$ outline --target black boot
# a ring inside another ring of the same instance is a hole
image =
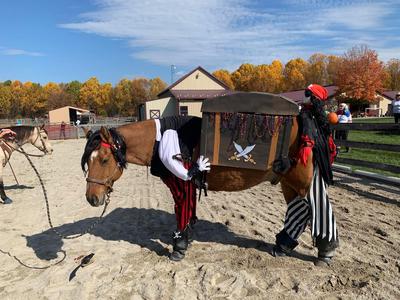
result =
[[[290,254],[294,248],[298,245],[297,241],[292,239],[286,232],[287,231],[283,230],[281,232],[276,235],[276,244],[273,248],[272,250],[272,254],[274,257],[278,257],[290,255]]]
[[[182,260],[185,256],[185,253],[188,247],[189,242],[188,237],[188,227],[183,231],[175,231],[173,237],[173,251],[170,256],[170,260],[174,261],[178,261]]]

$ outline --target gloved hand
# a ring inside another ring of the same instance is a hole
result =
[[[201,155],[198,159],[197,162],[192,165],[188,172],[188,176],[190,179],[195,177],[200,174],[204,171],[209,171],[210,169],[210,164],[209,159]]]
[[[209,158],[205,157],[202,155],[198,158],[197,163],[199,171],[203,172],[204,171],[210,171],[210,165]]]

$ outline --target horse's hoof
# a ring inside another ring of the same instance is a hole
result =
[[[280,247],[276,245],[275,245],[272,250],[272,255],[275,257],[283,257],[288,256],[288,253],[286,252]]]
[[[7,197],[6,199],[0,199],[0,203],[3,204],[11,204],[13,201],[11,199]]]
[[[172,261],[176,261],[174,262],[181,261],[185,256],[185,254],[179,251],[174,251],[170,254],[169,259]]]
[[[314,264],[315,266],[322,267],[327,267],[327,266],[329,267],[332,263],[332,257],[319,257],[315,260]]]

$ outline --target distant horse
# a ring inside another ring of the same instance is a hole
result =
[[[112,189],[113,183],[120,178],[127,163],[145,166],[149,166],[151,162],[156,138],[156,127],[154,119],[125,125],[110,130],[104,127],[93,133],[97,137],[88,139],[82,159],[82,166],[88,165],[86,197],[88,202],[93,206],[103,205]],[[220,191],[237,191],[247,189],[265,181],[273,179],[272,170],[265,171],[248,169],[243,169],[219,166],[212,166],[211,170],[207,177],[209,190]],[[313,159],[311,153],[306,165],[299,163],[292,165],[288,172],[281,174],[280,180],[284,197],[288,203],[298,196],[305,197],[310,187],[313,176]],[[296,118],[294,118],[289,143],[289,157],[295,158],[299,149],[299,126]]]
[[[11,199],[7,197],[4,190],[3,175],[3,169],[9,160],[13,151],[20,151],[19,147],[27,143],[30,143],[44,153],[43,155],[47,154],[51,154],[53,150],[48,140],[48,135],[43,126],[39,127],[29,126],[17,126],[7,127],[16,133],[16,138],[4,138],[0,139],[0,146],[2,150],[0,153],[0,161],[2,162],[0,166],[0,193],[1,199],[0,203],[7,203],[11,202]]]

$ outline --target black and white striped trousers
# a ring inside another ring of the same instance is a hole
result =
[[[304,198],[298,197],[288,204],[288,207],[285,218],[284,230],[290,238],[295,242],[304,231],[308,223],[310,224],[313,240],[323,240],[329,243],[336,242],[338,238],[337,233],[336,222],[326,189],[327,187],[317,167],[314,172],[313,179],[308,195]]]

